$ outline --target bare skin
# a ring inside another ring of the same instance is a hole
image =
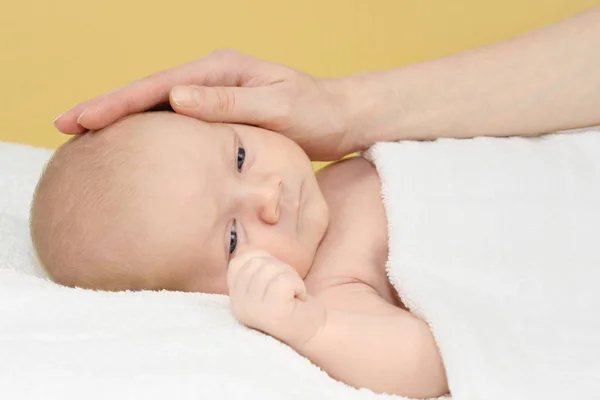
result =
[[[378,392],[392,393],[415,398],[435,397],[448,393],[448,386],[442,360],[428,325],[405,309],[386,276],[385,265],[387,258],[387,222],[380,195],[380,182],[374,167],[363,158],[354,158],[329,166],[317,174],[319,184],[330,207],[330,226],[317,251],[313,266],[302,283],[292,269],[260,250],[245,250],[232,261],[229,271],[229,288],[234,314],[244,323],[280,339],[321,367],[333,377],[356,387],[367,387]]]
[[[76,134],[89,129],[99,129],[128,114],[140,112],[169,101],[176,112],[206,121],[252,124],[280,133],[296,141],[313,160],[335,160],[344,155],[367,148],[378,141],[455,137],[533,135],[600,124],[600,6],[571,18],[508,40],[442,58],[385,71],[368,72],[343,78],[330,79],[316,78],[288,67],[250,57],[233,50],[221,50],[200,59],[160,72],[78,105],[60,116],[54,123],[63,133]]]
[[[313,160],[333,160],[381,141],[451,137],[530,135],[600,124],[600,6],[578,16],[510,40],[440,59],[388,71],[367,73],[340,79],[316,79],[293,69],[226,50],[152,76],[76,106],[54,121],[59,130],[70,135],[105,127],[122,117],[169,102],[176,112],[206,121],[253,124],[285,135],[301,145]],[[337,378],[353,386],[417,397],[441,395],[448,390],[441,360],[427,326],[400,306],[385,278],[385,217],[382,213],[375,170],[360,158],[333,165],[319,174],[318,180],[331,211],[331,223],[307,275],[253,246],[242,249],[230,263],[225,284],[214,285],[229,290],[235,315],[245,324],[268,333],[289,344]]]
[[[387,225],[376,168],[359,156],[328,166],[315,176],[308,158],[294,142],[281,135],[250,126],[205,123],[169,112],[135,116],[106,130],[81,137],[69,151],[60,151],[39,185],[32,212],[32,230],[37,252],[53,279],[67,285],[109,290],[164,289],[229,294],[234,315],[243,323],[283,341],[337,379],[355,387],[413,397],[431,398],[447,393],[448,387],[440,354],[427,324],[404,308],[386,277],[387,245]]]
[[[355,158],[331,167],[317,176],[326,198],[336,205],[331,208],[331,236],[325,235],[322,252],[317,253],[312,273],[305,280],[310,295],[311,289],[332,311],[327,313],[327,329],[322,329],[312,342],[307,344],[307,352],[314,352],[316,358],[330,361],[335,364],[330,367],[333,375],[361,386],[367,383],[383,392],[393,392],[403,391],[407,397],[431,397],[447,393],[448,388],[441,358],[427,324],[409,313],[402,304],[395,289],[390,285],[385,269],[388,254],[387,221],[381,198],[381,183],[373,165],[361,158]],[[401,330],[405,331],[400,341],[396,333]],[[336,248],[335,243],[341,243],[343,248]],[[338,341],[338,346],[331,346],[332,341]]]

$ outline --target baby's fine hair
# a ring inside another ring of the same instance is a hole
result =
[[[46,165],[34,193],[30,216],[30,229],[33,246],[39,261],[54,281],[65,286],[111,290],[128,289],[125,276],[132,266],[126,264],[131,258],[126,254],[136,250],[123,245],[128,242],[127,217],[132,208],[138,206],[135,195],[136,186],[134,181],[137,173],[142,166],[134,162],[135,143],[127,138],[127,131],[130,125],[127,119],[119,122],[100,132],[90,132],[74,137],[59,148]]]

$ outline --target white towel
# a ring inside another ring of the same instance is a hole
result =
[[[600,399],[600,130],[557,134],[535,139],[520,138],[457,140],[444,139],[431,142],[380,143],[364,155],[374,162],[382,180],[382,190],[389,227],[389,247],[388,274],[402,298],[413,312],[429,322],[444,359],[454,400]]]
[[[43,276],[32,255],[27,226],[27,218],[31,195],[42,167],[50,155],[49,151],[0,142],[0,400],[162,399],[193,400],[208,399],[239,399],[276,400],[337,399],[378,400],[393,397],[375,394],[367,390],[356,390],[334,380],[291,349],[272,338],[241,326],[232,317],[226,296],[159,292],[123,293],[94,292],[61,287],[45,280],[24,274]]]
[[[43,167],[52,153],[50,150],[21,145],[0,142],[0,270],[5,269],[17,270],[32,275],[40,277],[45,276],[44,272],[35,261],[29,237],[28,219],[32,194]]]

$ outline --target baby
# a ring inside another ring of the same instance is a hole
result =
[[[37,255],[53,280],[63,285],[102,290],[171,290],[229,294],[234,315],[245,324],[283,341],[334,377],[353,386],[412,397],[436,397],[449,392],[441,356],[427,324],[405,310],[384,271],[387,258],[387,223],[380,195],[380,183],[374,166],[360,156],[328,166],[315,175],[309,160],[300,147],[282,135],[244,125],[210,124],[172,113],[156,112],[131,116],[99,132],[93,132],[76,137],[56,151],[39,182],[31,211],[31,232]]]

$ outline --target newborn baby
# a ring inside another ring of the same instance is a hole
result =
[[[353,386],[412,397],[434,397],[447,393],[448,387],[441,357],[427,324],[406,310],[386,277],[387,243],[387,224],[380,194],[380,183],[374,166],[360,156],[328,166],[315,175],[308,157],[295,143],[281,135],[258,128],[240,125],[210,124],[172,113],[156,112],[131,116],[103,130],[76,137],[56,151],[40,180],[32,205],[31,232],[37,255],[53,280],[63,285],[102,290],[171,290],[229,294],[234,315],[244,324],[282,340],[337,379]]]

